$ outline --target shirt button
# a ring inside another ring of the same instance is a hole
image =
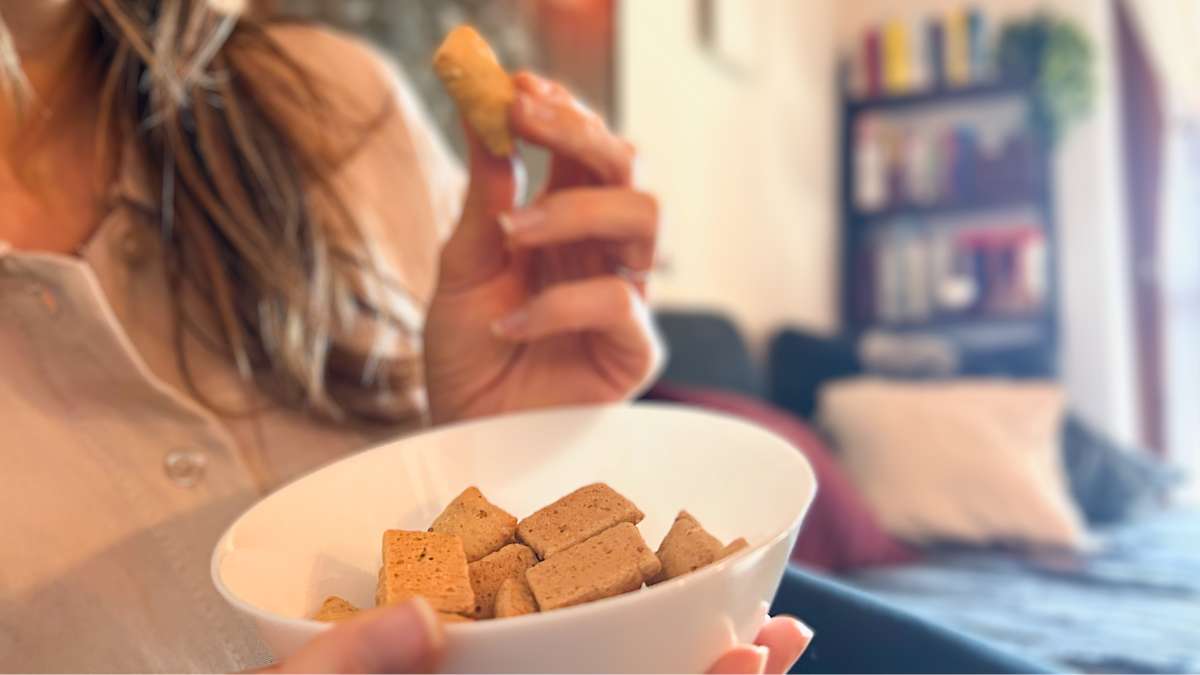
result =
[[[180,487],[189,488],[193,487],[202,481],[207,464],[207,457],[203,452],[192,450],[179,450],[168,453],[164,459],[164,470],[169,479]]]
[[[59,312],[60,305],[57,293],[49,287],[39,284],[34,284],[31,288],[31,293],[38,301],[49,316],[56,316]]]

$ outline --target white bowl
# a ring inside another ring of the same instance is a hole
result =
[[[442,508],[464,488],[476,484],[491,501],[520,518],[584,484],[603,480],[636,503],[647,514],[639,527],[650,547],[656,548],[679,510],[686,509],[723,542],[744,535],[752,545],[742,553],[681,578],[621,596],[561,610],[509,619],[447,626],[447,656],[442,668],[449,672],[702,672],[731,645],[751,640],[762,622],[761,608],[776,592],[802,519],[815,493],[814,474],[799,451],[773,434],[732,418],[669,405],[644,404],[563,409],[521,414],[453,425],[392,442],[333,463],[273,493],[241,516],[220,539],[211,561],[215,586],[234,607],[252,618],[276,657],[285,657],[330,625],[307,619],[327,595],[339,595],[362,607],[372,606],[384,529],[425,529]]]

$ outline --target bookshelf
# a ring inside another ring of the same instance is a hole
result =
[[[897,95],[884,95],[875,97],[851,98],[846,101],[847,110],[853,114],[869,111],[901,110],[908,108],[918,108],[930,105],[944,105],[957,102],[973,102],[984,101],[990,98],[1000,98],[1024,95],[1028,87],[1022,84],[1002,82],[995,82],[964,86],[959,88],[952,88]]]
[[[842,103],[841,176],[843,322],[852,336],[859,337],[870,332],[937,337],[957,349],[963,373],[1055,378],[1058,368],[1058,295],[1051,150],[1033,115],[1037,103],[1031,87],[1021,83],[991,82],[952,89],[862,98],[846,95]]]

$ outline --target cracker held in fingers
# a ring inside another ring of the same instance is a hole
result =
[[[442,533],[387,530],[383,536],[382,566],[376,600],[379,606],[393,605],[416,596],[424,597],[435,611],[465,615],[474,611],[474,594],[470,581],[467,560],[459,537]]]
[[[351,618],[357,614],[360,610],[349,602],[344,599],[337,596],[330,596],[325,599],[322,605],[313,616],[314,620],[326,622],[337,622]]]
[[[537,565],[526,572],[526,579],[540,608],[544,611],[585,603],[637,590],[648,579],[660,572],[661,564],[646,544],[636,526],[626,522],[620,524]]]
[[[477,561],[513,542],[517,523],[516,518],[486,499],[477,487],[471,486],[453,500],[433,522],[429,531],[460,536],[468,562]]]
[[[451,31],[434,54],[433,65],[435,71],[469,125],[478,135],[484,146],[494,155],[502,157],[513,154],[515,147],[508,120],[509,108],[515,98],[515,88],[509,76],[500,64],[487,42],[470,26],[462,25]]]
[[[470,563],[469,568],[471,584],[475,594],[475,610],[472,616],[477,619],[489,619],[494,617],[495,599],[499,588],[509,578],[524,578],[526,570],[535,565],[538,561],[532,550],[521,544],[511,544],[477,561]]]
[[[620,523],[638,524],[645,516],[633,503],[604,483],[594,483],[578,489],[520,521],[517,528],[517,537],[545,560]]]

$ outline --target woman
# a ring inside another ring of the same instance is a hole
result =
[[[639,390],[657,366],[658,354],[643,299],[657,228],[655,201],[631,187],[632,150],[556,84],[522,73],[510,121],[517,136],[552,152],[549,182],[531,206],[518,207],[519,166],[471,148],[470,189],[401,83],[370,50],[342,36],[307,26],[255,23],[228,0],[0,0],[0,448],[0,669],[7,671],[233,671],[269,661],[251,626],[234,616],[211,588],[207,563],[212,544],[237,514],[279,483],[375,440],[434,423],[559,404],[619,400]],[[823,635],[799,666],[815,671],[1029,672],[1037,668],[905,615],[866,597],[792,571],[786,577],[776,608],[804,614]],[[436,664],[442,635],[425,602],[414,601],[342,623],[272,670],[279,672],[422,671]],[[812,633],[793,618],[767,621],[755,644],[736,648],[714,664],[713,672],[784,672],[806,647]]]
[[[421,425],[567,403],[616,401],[639,391],[659,358],[643,299],[645,275],[653,260],[657,219],[654,199],[631,188],[632,149],[552,82],[522,73],[511,122],[516,135],[553,153],[545,191],[530,206],[518,206],[519,166],[471,148],[470,185],[459,208],[463,179],[402,86],[373,53],[348,38],[307,26],[265,25],[240,16],[238,3],[197,0],[0,0],[0,369],[0,407],[6,467],[0,478],[0,659],[5,670],[238,670],[267,662],[253,631],[220,603],[207,577],[208,550],[236,513],[282,481],[371,441]],[[427,606],[419,600],[338,625],[275,671],[418,671],[435,664],[442,635]],[[808,632],[792,618],[767,622],[756,646],[737,647],[714,666],[725,672],[784,672],[806,646]]]

